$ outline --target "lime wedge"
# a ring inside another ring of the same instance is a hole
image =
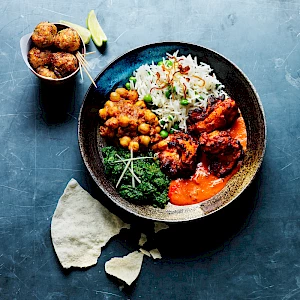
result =
[[[84,43],[87,44],[89,43],[91,36],[91,32],[86,28],[81,26],[67,21],[61,20],[60,19],[59,23],[66,25],[76,30],[81,37]]]
[[[107,38],[97,19],[96,15],[94,10],[91,10],[88,15],[87,20],[87,26],[91,33],[91,36],[96,46],[101,47],[103,43],[107,42]]]

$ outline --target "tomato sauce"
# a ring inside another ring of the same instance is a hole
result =
[[[188,205],[198,203],[208,199],[215,195],[222,190],[228,181],[238,170],[239,166],[234,170],[229,175],[224,178],[219,178],[210,173],[208,169],[208,163],[205,154],[202,154],[201,161],[197,166],[195,174],[189,179],[178,179],[171,181],[168,195],[172,204],[177,205]],[[247,140],[247,134],[244,119],[240,116],[228,131],[230,135],[234,138],[239,140],[244,150],[246,150]]]

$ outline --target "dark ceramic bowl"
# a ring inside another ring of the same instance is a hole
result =
[[[262,105],[255,89],[251,83],[239,68],[223,56],[209,49],[199,46],[185,43],[173,42],[165,42],[146,45],[130,51],[110,63],[95,79],[98,89],[91,85],[86,95],[79,115],[79,144],[83,159],[91,175],[97,184],[112,201],[127,211],[144,218],[160,221],[171,222],[187,221],[200,218],[210,214],[222,208],[237,198],[253,180],[262,162],[266,144],[266,123]],[[203,61],[212,67],[217,77],[225,86],[227,92],[238,104],[245,121],[247,130],[247,150],[243,164],[239,171],[232,177],[224,188],[218,194],[203,202],[187,206],[176,206],[169,203],[165,209],[154,208],[150,206],[141,206],[133,204],[121,198],[116,190],[105,175],[101,148],[105,144],[99,133],[99,121],[98,110],[103,107],[111,91],[118,87],[124,86],[133,71],[143,64],[157,62],[167,53],[173,53],[179,49],[179,54],[197,56],[199,61]]]

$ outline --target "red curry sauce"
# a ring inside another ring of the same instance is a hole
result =
[[[197,166],[195,174],[189,179],[178,179],[171,181],[168,195],[172,204],[177,205],[188,205],[197,203],[201,202],[210,198],[222,190],[228,181],[238,170],[239,166],[230,174],[224,178],[219,178],[211,174],[208,169],[208,164],[206,158],[204,154],[202,154],[201,161]],[[229,134],[234,138],[239,140],[244,150],[246,150],[247,140],[247,134],[244,119],[240,116],[235,122],[232,127],[228,130]]]

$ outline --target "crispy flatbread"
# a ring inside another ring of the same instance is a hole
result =
[[[141,233],[141,236],[138,243],[139,246],[143,246],[147,241],[147,236],[143,233]]]
[[[158,249],[156,248],[154,249],[153,249],[149,251],[151,256],[152,256],[153,259],[161,259],[162,257]]]
[[[151,257],[151,256],[150,252],[142,248],[140,248],[139,251],[145,255],[149,257]]]
[[[115,277],[125,282],[126,284],[131,285],[135,280],[138,276],[140,272],[143,260],[143,253],[142,253],[138,251],[133,251],[135,252],[130,253],[126,256],[122,257],[116,257],[112,258],[108,261],[105,264],[105,269],[106,273]]]
[[[71,179],[65,189],[63,194],[60,198],[52,219],[51,228],[51,232],[52,242],[56,253],[61,264],[65,268],[76,267],[85,268],[96,264],[101,252],[101,248],[108,242],[110,238],[118,234],[122,228],[130,228],[130,225],[125,223],[119,218],[110,212],[79,185],[75,179]]]
[[[167,229],[170,227],[166,224],[162,222],[154,222],[154,232],[156,233],[162,230]]]

